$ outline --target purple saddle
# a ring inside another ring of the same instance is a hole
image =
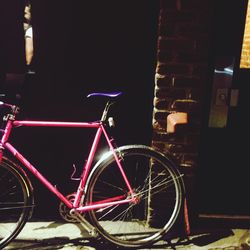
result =
[[[112,92],[110,93],[106,92],[108,93],[98,92],[93,92],[95,93],[91,93],[86,96],[88,97],[97,96],[101,96],[113,98],[120,96],[122,93],[123,92]]]

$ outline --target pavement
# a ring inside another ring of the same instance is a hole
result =
[[[165,239],[150,247],[141,249],[148,249],[157,250],[161,249],[200,250],[217,250],[221,249],[226,250],[250,250],[250,221],[234,221],[233,223],[208,219],[203,221],[201,220],[191,226],[191,231],[189,235],[181,233],[180,234],[176,231],[169,235],[167,235]],[[89,237],[89,236],[79,223],[74,224],[70,223],[65,223],[61,221],[32,221],[27,223],[16,239],[3,249],[19,250],[23,249],[28,250],[47,250],[51,249],[86,250],[107,250],[118,249],[106,242],[99,239]]]

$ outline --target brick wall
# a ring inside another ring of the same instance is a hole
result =
[[[157,58],[157,64],[155,78],[155,88],[153,118],[153,146],[163,152],[169,152],[174,156],[179,166],[192,167],[197,165],[197,161],[201,120],[201,107],[204,95],[203,92],[207,83],[208,75],[209,37],[211,18],[209,0],[160,0],[160,7],[158,31]],[[175,133],[167,133],[166,128],[167,117],[170,113],[177,111],[183,111],[188,113],[188,124],[184,126],[179,126]]]
[[[152,146],[166,154],[170,153],[185,176],[184,180],[187,192],[188,208],[191,216],[195,215],[195,202],[193,202],[195,169],[198,164],[198,160],[202,115],[202,110],[205,97],[204,92],[207,88],[209,81],[209,56],[210,45],[209,38],[211,38],[211,23],[212,8],[210,0],[160,0],[160,8],[158,28],[157,61],[155,76],[154,111],[153,112],[153,131]],[[177,126],[174,133],[167,133],[167,116],[173,112],[184,112],[188,113],[188,124]],[[183,223],[183,218],[179,221]]]

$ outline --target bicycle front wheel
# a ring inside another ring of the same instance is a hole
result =
[[[125,247],[137,247],[152,244],[160,239],[171,229],[177,218],[182,204],[184,187],[182,178],[172,161],[162,155],[151,148],[146,146],[136,145],[120,147],[116,151],[124,171],[135,194],[136,202],[126,203],[118,205],[111,205],[103,208],[90,211],[90,215],[93,224],[102,236],[112,243]],[[87,198],[87,204],[94,204],[109,201],[113,201],[121,197],[125,200],[131,196],[114,158],[111,153],[106,159],[99,163],[90,180]]]
[[[14,239],[21,230],[25,224],[32,210],[32,189],[30,184],[27,178],[21,169],[16,164],[5,158],[3,158],[0,164],[0,249],[7,245],[10,241]]]

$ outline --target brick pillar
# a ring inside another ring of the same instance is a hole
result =
[[[169,152],[174,155],[177,160],[179,165],[186,166],[192,166],[197,164],[197,157],[201,118],[201,105],[203,101],[203,92],[207,83],[208,75],[209,37],[211,18],[210,8],[209,4],[210,0],[160,0],[161,5],[159,19],[157,53],[157,64],[155,78],[155,88],[153,118],[153,146],[163,152]],[[166,133],[166,125],[167,117],[173,111],[188,112],[189,124],[183,129],[177,129],[176,133],[170,134]]]
[[[186,175],[185,181],[188,195],[192,193],[191,191],[193,178],[188,178],[189,176],[193,177],[193,171],[198,161],[198,154],[201,123],[201,110],[204,99],[204,91],[208,83],[209,63],[210,30],[212,21],[211,14],[212,5],[210,6],[212,1],[208,0],[160,0],[160,8],[158,30],[157,57],[157,63],[155,75],[155,86],[153,116],[153,134],[152,143],[153,147],[166,154],[170,153],[175,159],[177,164]],[[167,133],[167,117],[171,112],[188,112],[188,125],[178,126],[175,133]]]

